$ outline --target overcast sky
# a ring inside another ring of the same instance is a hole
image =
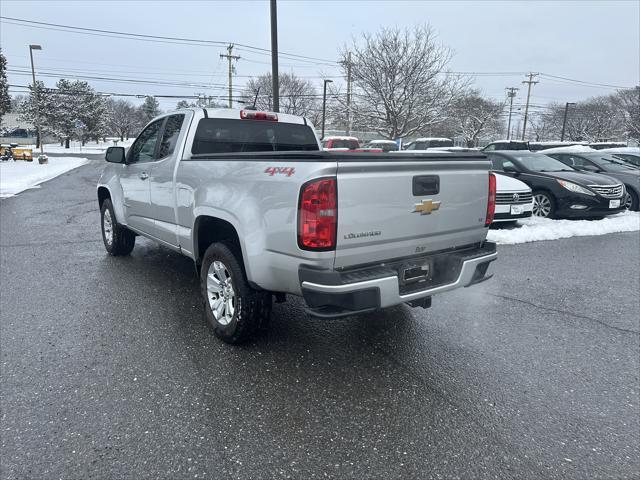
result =
[[[411,26],[417,23],[429,23],[438,33],[440,41],[455,52],[449,68],[454,71],[478,72],[473,83],[487,95],[502,100],[505,87],[520,87],[516,103],[525,101],[524,73],[531,71],[592,83],[628,87],[640,84],[640,1],[616,2],[509,2],[291,1],[279,0],[279,51],[335,61],[341,47],[364,32],[371,32],[385,26]],[[26,85],[31,83],[29,68],[28,44],[42,44],[43,50],[34,53],[36,72],[47,86],[53,86],[57,79],[43,74],[72,78],[77,75],[95,77],[106,76],[163,83],[197,83],[202,87],[88,80],[98,91],[140,94],[191,95],[199,91],[225,99],[228,64],[218,56],[225,52],[223,46],[174,44],[71,33],[47,28],[35,28],[2,20],[0,33],[1,47],[8,61],[10,85]],[[37,2],[0,0],[0,14],[5,17],[90,28],[142,34],[212,40],[270,48],[269,5],[267,1],[201,2],[144,1],[140,2],[56,1]],[[534,105],[578,100],[615,91],[613,87],[587,85],[541,76],[531,95]],[[323,76],[333,76],[339,82],[340,69],[334,64],[280,58],[281,70],[295,72],[321,86]],[[241,87],[248,77],[266,72],[271,68],[269,55],[239,47],[234,52],[242,57],[236,64],[235,86]],[[177,100],[161,100],[162,109],[172,108]]]

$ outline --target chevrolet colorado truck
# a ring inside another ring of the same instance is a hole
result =
[[[206,318],[217,336],[228,343],[240,343],[267,326],[273,300],[285,301],[287,293],[304,297],[309,315],[324,318],[346,316],[406,303],[429,308],[432,295],[490,279],[490,265],[497,257],[495,244],[484,241],[495,210],[495,176],[489,172],[490,163],[482,153],[420,153],[414,154],[327,152],[322,149],[311,124],[303,117],[251,110],[193,108],[169,113],[150,121],[126,153],[123,147],[110,147],[106,153],[107,163],[97,186],[103,241],[109,255],[129,255],[139,234],[193,259],[199,276]]]

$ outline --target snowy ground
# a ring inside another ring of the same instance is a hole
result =
[[[490,230],[486,239],[502,244],[516,244],[546,240],[553,240],[578,236],[594,236],[620,232],[640,231],[640,212],[624,212],[598,220],[554,220],[535,217],[520,220],[516,228]]]
[[[88,158],[70,157],[50,157],[47,164],[40,165],[36,159],[32,162],[18,161],[12,161],[0,162],[0,198],[12,196],[30,188],[36,188],[41,183],[56,177],[68,171],[78,167],[88,162]]]
[[[97,154],[105,152],[108,147],[116,145],[115,141],[117,140],[117,146],[129,147],[135,139],[131,138],[127,140],[121,141],[118,139],[108,137],[106,142],[88,142],[82,147],[81,142],[77,141],[70,142],[70,148],[66,149],[58,143],[52,144],[44,144],[44,153],[78,153]],[[34,150],[34,155],[39,152],[35,145],[28,145],[20,148],[30,148]]]

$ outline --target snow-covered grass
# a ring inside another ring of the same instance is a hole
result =
[[[78,167],[88,162],[88,158],[70,157],[50,157],[47,164],[39,164],[36,159],[32,162],[20,161],[12,161],[0,162],[0,197],[10,197],[23,191],[30,188],[36,188],[41,183],[54,178],[68,171]]]
[[[118,139],[108,137],[106,142],[86,142],[84,146],[78,141],[74,141],[70,142],[70,148],[67,149],[59,143],[51,144],[44,144],[44,153],[51,153],[62,154],[67,153],[78,153],[97,154],[104,153],[108,147],[116,145],[115,140],[117,141],[117,146],[129,147],[136,138],[131,138],[127,140],[121,141]],[[34,159],[39,151],[35,145],[30,145],[26,146],[22,146],[19,148],[32,148],[34,155]]]
[[[553,240],[578,236],[594,236],[620,232],[640,231],[640,212],[624,212],[598,220],[554,220],[536,217],[520,220],[517,227],[505,229],[490,230],[486,239],[501,244],[516,244],[546,240]]]

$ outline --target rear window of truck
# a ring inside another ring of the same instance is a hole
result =
[[[313,130],[306,125],[259,120],[237,119],[224,119],[208,118],[199,120],[192,148],[192,154],[204,154],[254,152],[287,151],[318,151],[319,147]]]

